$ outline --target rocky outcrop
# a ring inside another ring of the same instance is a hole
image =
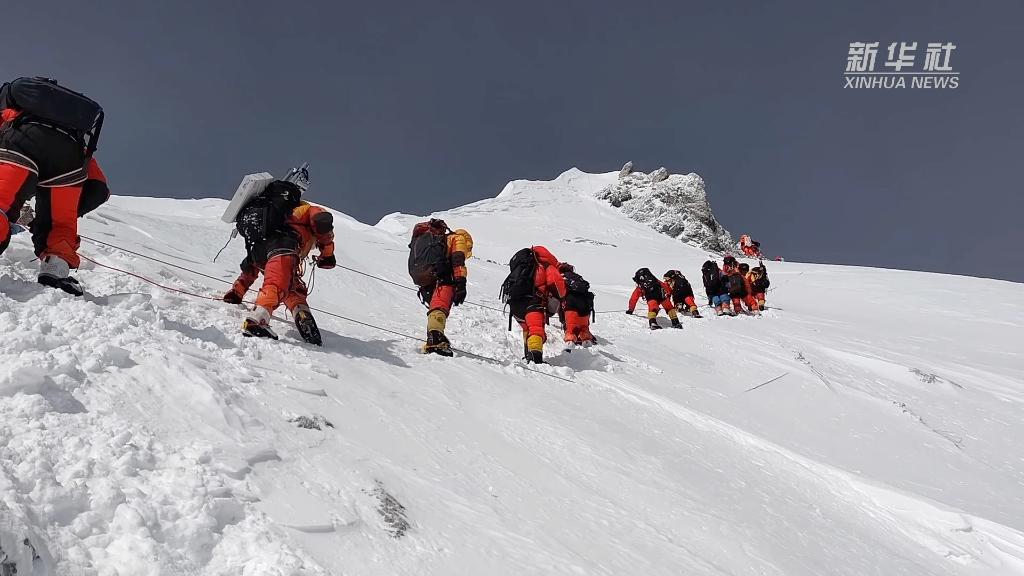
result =
[[[624,167],[617,182],[599,192],[598,197],[619,208],[633,220],[643,223],[664,234],[711,251],[722,252],[732,250],[735,244],[730,234],[716,219],[709,204],[703,179],[698,175],[693,173],[682,175],[669,174],[665,168],[661,168],[648,175],[640,172],[627,171]]]

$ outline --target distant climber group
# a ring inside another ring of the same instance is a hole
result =
[[[709,302],[719,316],[726,315],[734,316],[745,313],[758,314],[764,309],[766,296],[770,283],[764,263],[760,260],[758,266],[752,268],[746,263],[739,263],[733,255],[724,257],[721,269],[715,261],[709,260],[702,265],[703,282]]]
[[[0,254],[9,246],[11,235],[24,226],[30,230],[35,254],[40,259],[38,283],[80,296],[85,291],[69,271],[79,267],[77,219],[104,203],[111,195],[103,173],[94,157],[105,115],[98,103],[51,80],[37,77],[16,79],[0,87]],[[333,215],[328,211],[302,199],[310,184],[308,164],[301,165],[279,180],[267,173],[247,175],[222,217],[244,238],[246,255],[240,265],[240,274],[221,300],[238,305],[262,273],[263,283],[241,326],[243,335],[278,339],[269,322],[282,303],[291,315],[303,340],[319,346],[324,341],[307,301],[309,290],[303,279],[307,259],[314,248],[318,251],[307,263],[324,270],[336,267]],[[525,361],[542,364],[548,324],[556,316],[564,332],[565,350],[598,343],[590,328],[596,313],[590,284],[570,263],[559,260],[546,246],[534,245],[518,250],[509,260],[509,273],[500,288],[499,299],[507,306],[509,331],[514,320],[521,330]],[[473,255],[473,238],[466,229],[453,229],[437,218],[415,224],[409,245],[408,271],[427,314],[423,352],[452,357],[454,351],[444,331],[453,308],[467,301],[467,262]],[[721,267],[714,261],[706,261],[701,272],[709,306],[719,315],[758,314],[764,307],[769,281],[763,261],[753,268],[726,255]],[[646,267],[638,269],[632,279],[635,285],[626,313],[633,314],[642,297],[650,329],[660,329],[659,312],[664,309],[673,328],[682,328],[680,313],[701,319],[692,286],[680,270],[670,269],[660,279]],[[759,243],[743,234],[739,247],[745,256],[761,258]],[[35,196],[35,212],[26,204]]]
[[[734,316],[742,314],[758,315],[764,308],[766,294],[769,284],[766,267],[762,261],[754,269],[745,263],[739,263],[734,256],[726,255],[721,268],[714,260],[707,260],[702,267],[702,278],[709,305],[719,316],[726,315]],[[655,330],[662,327],[657,320],[661,309],[665,310],[673,328],[683,328],[679,318],[679,310],[695,318],[701,318],[691,284],[679,270],[668,270],[660,281],[648,268],[640,268],[632,277],[636,286],[629,300],[626,314],[634,314],[637,303],[641,297],[647,302],[649,327]]]

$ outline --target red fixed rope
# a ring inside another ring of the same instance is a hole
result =
[[[100,262],[80,253],[81,258],[90,262],[97,266],[109,269],[138,279],[162,289],[194,297],[211,300],[221,301],[220,297],[199,294],[186,290],[172,287],[164,285],[136,273],[106,264]]]

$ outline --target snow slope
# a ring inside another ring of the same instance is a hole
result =
[[[466,304],[454,310],[448,335],[459,348],[503,361],[423,356],[412,339],[319,313],[325,348],[302,345],[294,329],[279,323],[280,342],[243,339],[238,332],[242,309],[186,296],[88,262],[80,273],[90,295],[78,300],[37,286],[26,234],[18,235],[0,263],[0,546],[19,575],[580,574],[853,574],[1024,574],[1024,355],[1024,286],[1008,282],[913,272],[791,263],[767,265],[773,285],[764,317],[684,319],[685,330],[648,331],[644,319],[623,314],[635,268],[681,269],[696,283],[705,254],[629,219],[593,195],[616,177],[570,171],[552,182],[511,182],[498,197],[437,215],[473,232],[477,245],[470,266],[470,300],[493,307],[508,257],[519,247],[542,243],[589,278],[597,294],[599,347],[562,354],[554,325],[541,374],[514,364],[522,345],[499,312]],[[236,240],[215,264],[210,261],[229,231],[217,220],[226,202],[117,197],[83,220],[83,235],[230,281],[244,250]],[[312,305],[398,333],[419,336],[425,313],[412,292],[344,269],[317,272]],[[391,214],[374,227],[338,217],[339,263],[404,285],[407,235],[416,217]],[[219,296],[227,285],[113,248],[85,242],[84,255],[178,289]]]

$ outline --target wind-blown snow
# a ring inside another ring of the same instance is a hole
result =
[[[771,309],[761,318],[684,319],[686,329],[649,332],[644,319],[623,314],[636,267],[683,270],[696,285],[705,253],[635,222],[594,196],[617,177],[571,171],[551,182],[513,182],[497,197],[437,215],[472,232],[477,243],[470,264],[469,299],[492,307],[510,255],[523,246],[542,243],[587,276],[597,294],[599,348],[562,353],[557,329],[551,326],[545,370],[571,383],[502,363],[419,355],[414,341],[318,313],[325,348],[302,345],[294,328],[279,323],[280,342],[244,339],[238,332],[242,309],[169,292],[86,261],[80,274],[90,294],[78,300],[38,286],[26,235],[18,235],[0,265],[0,549],[20,575],[612,574],[1024,574],[1024,356],[1024,286],[1002,281],[867,268],[769,263]],[[117,197],[83,220],[82,234],[230,281],[244,250],[237,240],[212,264],[229,228],[217,220],[226,203]],[[337,268],[316,273],[312,305],[401,333],[420,336],[426,319],[414,293]],[[420,218],[395,214],[372,226],[338,218],[338,263],[404,284],[409,227]],[[500,313],[466,304],[456,309],[448,327],[454,345],[477,354],[513,360],[522,346]],[[219,296],[227,285],[85,241],[84,255],[178,288]]]

